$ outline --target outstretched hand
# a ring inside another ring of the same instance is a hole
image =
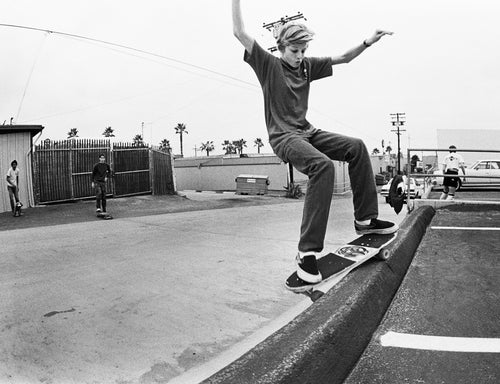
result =
[[[393,32],[381,30],[376,30],[375,32],[370,38],[366,39],[366,43],[370,45],[371,45],[377,42],[385,35],[392,35],[393,33]]]

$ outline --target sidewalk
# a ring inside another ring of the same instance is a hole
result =
[[[223,199],[204,198],[199,194],[189,201],[192,209],[197,204],[202,210],[153,214],[166,208],[147,199],[133,198],[146,216],[126,210],[120,216],[119,199],[109,201],[116,220],[106,221],[96,220],[91,209],[87,220],[78,221],[71,215],[53,214],[52,218],[73,217],[67,224],[52,225],[42,220],[44,226],[0,231],[3,248],[0,304],[4,310],[0,319],[2,342],[0,346],[0,382],[23,383],[68,383],[101,382],[142,383],[164,382],[210,361],[252,337],[261,330],[272,332],[272,324],[289,321],[294,309],[303,307],[304,299],[285,290],[283,282],[292,270],[302,210],[302,201],[265,197],[244,198],[223,196]],[[338,216],[330,222],[325,252],[354,237],[351,197],[334,199],[332,214]],[[381,217],[401,222],[405,212],[397,216],[381,201]],[[92,207],[92,202],[82,202],[85,209]],[[31,217],[29,212],[17,222]],[[227,206],[233,203],[233,208],[213,209]]]

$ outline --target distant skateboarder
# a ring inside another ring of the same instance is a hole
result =
[[[17,215],[16,214],[16,209],[20,211],[20,207],[22,207],[22,203],[20,202],[19,195],[19,175],[20,171],[19,170],[17,161],[13,160],[11,163],[11,166],[8,171],[6,177],[8,193],[9,193],[9,200],[11,207],[13,216]]]
[[[460,168],[465,176],[465,172],[464,161],[462,156],[456,153],[456,148],[453,144],[449,148],[449,153],[444,159],[442,164],[443,166],[443,173],[447,175],[458,175]],[[440,198],[442,200],[454,200],[457,187],[458,187],[460,182],[459,177],[445,177],[443,181],[443,192]]]
[[[393,33],[379,30],[360,44],[339,56],[319,58],[304,56],[314,33],[302,24],[288,23],[283,25],[277,35],[277,46],[281,57],[277,58],[265,50],[246,32],[241,13],[240,0],[232,0],[233,33],[245,48],[244,60],[252,67],[262,87],[265,109],[265,119],[269,136],[269,141],[274,151],[283,161],[291,163],[295,168],[309,177],[307,192],[305,199],[297,259],[297,273],[300,279],[310,283],[317,283],[323,279],[317,265],[317,255],[323,249],[334,184],[334,167],[332,160],[345,161],[349,163],[349,174],[353,193],[355,229],[358,234],[387,234],[395,232],[399,229],[396,224],[378,219],[378,201],[375,182],[369,155],[365,145],[361,140],[317,129],[306,120],[310,82],[332,75],[332,66],[349,62],[383,37]]]
[[[106,183],[109,176],[111,176],[111,170],[109,164],[106,163],[106,159],[104,154],[100,154],[99,158],[99,162],[94,165],[92,173],[92,186],[95,190],[96,198],[96,213],[106,213]]]

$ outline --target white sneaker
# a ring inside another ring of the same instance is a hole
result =
[[[446,200],[448,196],[449,195],[443,192],[440,197],[440,200]]]
[[[100,213],[101,211],[100,207],[99,209],[98,207],[96,210],[97,213]]]
[[[306,255],[301,258],[298,253],[296,258],[297,266],[297,273],[298,277],[308,283],[313,284],[318,283],[322,281],[322,275],[318,269],[316,256],[314,254]]]
[[[448,195],[448,197],[446,199],[447,201],[454,200],[454,196],[450,195]]]

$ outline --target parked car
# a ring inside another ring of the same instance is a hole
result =
[[[471,166],[465,168],[465,177],[460,169],[459,175],[460,176],[458,190],[462,187],[496,187],[500,186],[500,159],[494,160],[481,160],[477,161]],[[439,186],[443,184],[443,177],[436,176],[432,182],[434,186]],[[442,175],[442,170],[434,171],[434,175]],[[466,176],[477,176],[469,178]],[[491,176],[498,177],[498,178],[491,178]]]
[[[423,185],[418,181],[414,178],[410,178],[410,199],[421,198],[423,194]],[[389,192],[391,184],[393,179],[392,178],[381,188],[380,193],[385,199],[386,203],[389,203]],[[404,187],[405,195],[408,187],[408,180],[407,176],[403,176],[403,183]]]

